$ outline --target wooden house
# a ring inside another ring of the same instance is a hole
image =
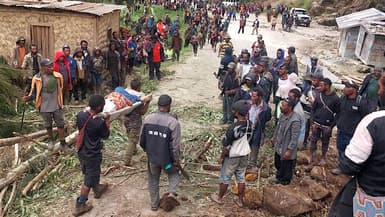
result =
[[[0,55],[10,59],[12,51],[18,38],[21,36],[25,37],[28,44],[35,43],[38,47],[39,51],[44,57],[53,58],[55,52],[62,49],[63,45],[67,44],[71,46],[72,52],[76,47],[80,47],[80,40],[86,40],[89,44],[88,46],[91,51],[95,46],[103,48],[107,46],[113,31],[119,31],[120,13],[121,9],[126,6],[83,2],[79,1],[67,1],[25,0],[21,1],[11,0],[0,0]]]
[[[379,66],[385,67],[385,22],[369,22],[367,23],[363,23],[360,27],[355,51],[355,55],[366,65]]]
[[[356,58],[355,54],[357,41],[360,30],[361,23],[366,22],[385,21],[385,13],[378,10],[374,8],[370,8],[362,11],[356,12],[343,16],[336,18],[336,20],[339,30],[341,30],[339,40],[339,55],[343,57]]]

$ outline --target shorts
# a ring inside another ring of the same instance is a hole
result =
[[[221,183],[226,184],[230,184],[232,176],[234,174],[238,183],[245,183],[245,175],[246,169],[248,165],[248,156],[244,156],[242,157],[236,157],[232,158],[226,157],[222,165],[220,179]]]
[[[92,73],[91,76],[92,84],[94,85],[98,85],[102,84],[103,80],[102,74],[100,73]]]
[[[98,157],[88,158],[90,157],[85,157],[81,154],[79,152],[78,156],[80,163],[83,175],[84,175],[84,185],[90,188],[94,187],[99,184],[100,180],[101,168],[102,156]]]
[[[65,123],[64,122],[64,118],[63,111],[60,109],[58,109],[53,112],[40,112],[41,117],[42,117],[44,122],[43,124],[46,129],[52,129],[52,122],[55,121],[56,127],[60,128],[64,128]]]

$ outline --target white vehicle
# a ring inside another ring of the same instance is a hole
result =
[[[312,19],[307,13],[307,10],[302,8],[293,8],[290,10],[290,14],[294,14],[295,16],[295,22],[297,26],[302,25],[309,27]]]

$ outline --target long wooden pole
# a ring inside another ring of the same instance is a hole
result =
[[[54,146],[53,150],[51,151],[47,150],[34,156],[28,160],[22,163],[8,172],[7,176],[4,178],[0,179],[0,190],[12,183],[21,175],[28,169],[29,169],[33,162],[43,159],[51,157],[53,154],[58,153],[61,149],[60,142],[57,142]],[[141,102],[135,104],[129,108],[122,109],[118,111],[112,112],[110,115],[111,121],[112,121],[123,115],[128,114],[141,105]],[[76,140],[77,134],[78,136],[78,131],[75,131],[65,138],[67,144],[73,144]]]

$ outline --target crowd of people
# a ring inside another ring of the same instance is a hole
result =
[[[331,171],[335,175],[343,174],[356,175],[360,195],[367,195],[377,198],[367,201],[379,201],[385,194],[382,175],[384,160],[383,137],[380,132],[381,125],[385,120],[384,113],[375,111],[385,109],[385,78],[382,67],[377,66],[365,79],[361,87],[353,81],[343,81],[345,86],[341,97],[336,93],[331,80],[324,74],[317,57],[311,57],[301,83],[295,47],[279,48],[272,58],[268,56],[263,35],[258,32],[260,26],[258,16],[265,8],[259,4],[247,4],[226,6],[220,2],[209,5],[201,1],[177,1],[163,4],[167,10],[184,10],[183,21],[177,16],[173,21],[168,15],[156,21],[145,5],[143,16],[130,25],[131,32],[122,27],[119,32],[113,32],[107,50],[95,47],[91,53],[86,40],[80,41],[79,46],[72,51],[69,45],[63,45],[62,50],[56,52],[52,61],[39,54],[37,46],[32,43],[27,50],[25,38],[19,37],[11,65],[29,72],[25,78],[30,87],[24,101],[35,99],[35,104],[42,117],[49,136],[49,149],[54,145],[52,122],[58,127],[59,141],[63,150],[68,149],[64,136],[64,122],[63,107],[74,99],[75,103],[89,99],[89,109],[78,113],[76,123],[78,129],[85,132],[84,137],[78,148],[78,154],[84,176],[84,181],[73,213],[77,217],[93,208],[87,201],[91,188],[98,199],[106,190],[108,185],[100,183],[100,172],[102,157],[102,140],[109,138],[109,114],[102,119],[92,117],[106,107],[105,97],[101,96],[104,83],[103,71],[107,70],[111,78],[110,90],[124,95],[120,87],[128,86],[125,82],[126,75],[132,75],[135,65],[148,64],[148,80],[161,79],[161,63],[167,59],[180,62],[180,50],[191,45],[194,55],[208,43],[221,59],[218,72],[214,73],[218,80],[218,86],[223,106],[222,123],[229,126],[223,140],[223,146],[219,162],[222,166],[220,178],[219,192],[211,195],[211,199],[220,205],[234,174],[238,184],[238,206],[244,207],[245,173],[258,173],[257,163],[260,147],[269,142],[274,148],[274,164],[277,172],[269,181],[274,184],[288,185],[292,182],[298,149],[309,149],[309,164],[325,166],[333,128],[337,125],[337,145],[339,166]],[[162,169],[167,172],[170,184],[167,197],[175,199],[179,178],[180,126],[176,117],[170,113],[172,98],[167,95],[161,95],[158,100],[158,111],[150,115],[142,123],[142,117],[148,110],[152,96],[142,101],[143,105],[124,117],[124,123],[129,141],[124,159],[125,165],[132,166],[138,143],[148,156],[148,178],[152,211],[159,209],[159,179]],[[257,39],[249,48],[241,50],[237,56],[228,29],[230,22],[236,21],[239,13],[239,34],[243,32],[250,13],[256,13],[251,34],[256,33]],[[278,13],[282,14],[282,28],[289,31],[295,17],[288,13],[288,7],[266,5],[267,21],[275,28]],[[133,78],[124,93],[142,100],[141,81]],[[267,122],[274,122],[274,132],[270,142],[266,136]],[[350,212],[350,209],[341,209],[338,200],[331,212]],[[316,153],[319,139],[321,143],[321,157],[318,161]],[[184,33],[180,33],[181,21],[188,26]],[[347,216],[342,214],[334,216]]]
[[[230,47],[226,48],[225,55],[221,60],[217,75],[219,82],[219,87],[223,105],[223,114],[222,123],[229,125],[223,144],[222,154],[219,161],[222,165],[219,189],[219,193],[211,195],[211,199],[220,204],[233,175],[235,175],[238,185],[238,192],[239,200],[235,203],[242,208],[245,189],[245,173],[256,173],[258,169],[256,164],[260,147],[265,144],[265,131],[268,121],[274,120],[275,129],[270,142],[275,151],[274,162],[276,170],[275,176],[270,178],[270,182],[276,184],[287,185],[291,183],[295,169],[298,149],[309,149],[309,164],[323,166],[327,164],[327,155],[332,135],[333,128],[337,127],[336,142],[339,166],[330,172],[335,175],[345,174],[354,175],[360,188],[359,195],[372,198],[365,201],[372,203],[384,201],[381,197],[372,197],[385,194],[378,182],[370,182],[377,186],[369,186],[367,182],[375,177],[383,166],[378,164],[384,160],[372,159],[376,156],[383,156],[385,152],[380,144],[384,136],[376,135],[378,131],[371,129],[379,126],[385,118],[382,111],[375,111],[385,109],[384,93],[385,77],[382,66],[375,66],[373,72],[366,76],[361,87],[352,80],[343,80],[344,88],[340,97],[334,89],[332,81],[325,75],[317,57],[310,57],[310,64],[303,70],[304,76],[300,83],[298,66],[295,47],[289,46],[287,56],[283,47],[277,50],[275,58],[268,58],[264,49],[263,36],[259,35],[257,40],[250,48],[251,52],[244,48],[239,55],[233,55],[233,51]],[[359,147],[361,139],[368,143],[370,147],[376,146],[374,153]],[[346,209],[342,212],[334,211],[329,215],[348,216]],[[321,141],[321,158],[317,158],[318,141]],[[353,197],[342,195],[341,200],[349,199],[353,202]],[[368,210],[368,206],[359,207],[361,212]],[[365,158],[358,157],[358,152],[364,152]],[[337,200],[335,207],[341,207],[342,202]],[[351,212],[357,213],[356,209],[347,209]],[[380,120],[374,121],[375,117],[382,116]],[[354,203],[359,203],[357,197],[354,197]],[[370,118],[365,124],[359,122]],[[274,105],[274,115],[270,105]],[[369,168],[364,165],[369,164],[374,168]],[[359,124],[365,126],[358,128]]]

